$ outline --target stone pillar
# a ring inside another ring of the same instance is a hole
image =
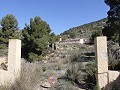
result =
[[[60,37],[59,41],[62,41],[62,38]]]
[[[52,44],[52,50],[55,50],[54,46],[55,47],[53,42]]]
[[[9,45],[8,50],[9,48],[8,53],[8,70],[7,71],[3,70],[0,70],[0,85],[11,85],[16,81],[14,80],[20,77],[21,69],[21,40],[15,39],[10,39],[9,41]]]
[[[107,47],[107,38],[104,36],[99,36],[101,37],[97,37],[95,40],[95,56],[97,67],[97,76],[96,77],[97,81],[97,85],[98,85],[100,89],[105,87],[108,83],[108,62]]]
[[[10,77],[12,81],[10,82],[15,82],[13,81],[17,78],[19,78],[21,70],[21,40],[15,39],[10,39],[9,42],[8,58],[8,69],[9,77]]]
[[[56,50],[58,50],[59,46],[58,48],[58,42],[56,42],[55,45]]]

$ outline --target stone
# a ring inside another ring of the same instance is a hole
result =
[[[120,71],[114,71],[108,70],[108,62],[107,47],[107,38],[104,36],[100,37],[97,37],[95,40],[95,54],[97,69],[96,78],[97,84],[100,89],[101,90],[101,89],[104,90],[102,89],[107,90],[112,90],[112,87],[113,85],[120,86]]]
[[[42,88],[50,88],[51,86],[49,82],[46,82],[40,86],[44,87]]]
[[[15,39],[10,39],[9,41],[9,45],[8,50],[9,48],[8,53],[8,66],[7,71],[5,70],[0,70],[0,85],[12,85],[15,81],[17,79],[20,77],[21,69],[21,40]]]
[[[95,40],[95,56],[97,67],[97,78],[96,76],[98,86],[100,87],[98,88],[104,88],[108,83],[108,62],[107,47],[107,38],[104,36],[100,36],[102,37],[97,37]]]

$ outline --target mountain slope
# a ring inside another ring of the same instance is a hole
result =
[[[96,21],[90,23],[75,27],[71,28],[70,29],[65,31],[66,32],[61,33],[60,35],[63,39],[74,38],[89,38],[91,35],[93,31],[98,30],[102,30],[104,27],[107,20],[108,19],[104,18],[103,19]]]

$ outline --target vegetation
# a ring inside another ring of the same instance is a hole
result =
[[[97,69],[95,63],[96,62],[89,62],[85,67],[85,72],[86,74],[84,78],[86,78],[84,80],[87,84],[90,89],[94,89],[96,85],[96,76],[95,76]]]
[[[49,72],[49,68],[48,70],[46,65],[44,65],[42,61],[38,62],[36,61],[33,63],[25,62],[25,60],[22,61],[22,65],[20,79],[17,79],[15,83],[10,87],[11,86],[0,86],[0,90],[37,90],[38,88],[41,90],[43,90],[39,88],[41,87],[39,86],[44,83],[50,73]],[[47,69],[46,70],[43,70],[43,67]]]
[[[60,34],[63,40],[65,39],[72,38],[89,38],[87,39],[91,38],[91,37],[94,33],[98,31],[98,32],[102,32],[102,30],[104,27],[107,20],[105,17],[104,19],[103,19],[93,22],[86,24],[80,26],[74,27]],[[101,36],[101,33],[100,34]]]
[[[119,70],[120,69],[119,65],[120,65],[119,57],[119,53],[120,39],[120,0],[104,0],[106,4],[110,7],[110,10],[107,12],[108,16],[107,20],[106,25],[102,31],[103,33],[103,35],[107,36],[109,41],[108,43],[108,47],[109,63],[109,69],[115,70]],[[116,44],[119,43],[119,46]]]
[[[67,70],[64,76],[63,74],[58,80],[58,82],[55,86],[53,90],[77,90],[80,88],[85,89],[89,89],[93,90],[94,86],[95,88],[96,82],[95,76],[96,70],[95,63],[93,62],[89,62],[86,66],[83,59],[84,56],[85,58],[86,54],[87,53],[83,53],[80,51],[76,50],[74,54],[72,52],[69,60],[68,63],[67,61],[68,65]]]
[[[28,61],[38,60],[42,60],[42,58],[45,53],[45,51],[46,51],[49,44],[54,42],[56,39],[56,35],[53,33],[51,33],[51,30],[49,26],[45,21],[41,20],[41,18],[39,17],[35,17],[33,20],[31,17],[30,21],[30,25],[27,25],[27,23],[22,32],[23,34],[22,33],[23,37],[22,41],[23,43],[21,44],[23,44],[22,48],[23,52],[23,56],[28,59]]]
[[[109,70],[120,70],[120,66],[119,55],[120,52],[118,51],[120,50],[119,45],[115,43],[112,41],[108,41],[108,51],[109,65]]]
[[[108,37],[108,40],[112,40],[116,42],[120,42],[118,37],[119,37],[120,32],[119,34],[120,28],[120,0],[105,0],[105,2],[110,8],[111,9],[107,12],[108,16],[108,21],[106,22],[107,24],[105,28],[103,30],[103,34]]]
[[[93,31],[91,37],[90,35],[90,39],[91,43],[94,43],[94,38],[98,36],[102,36],[103,34],[102,35],[102,30],[98,30],[100,29],[96,30]]]
[[[0,23],[1,27],[0,28],[0,49],[4,49],[7,48],[8,44],[8,40],[11,39],[22,39],[22,56],[28,60],[29,61],[42,60],[42,57],[46,54],[47,50],[48,45],[49,46],[57,40],[59,36],[57,36],[53,33],[51,33],[51,30],[49,26],[45,21],[41,20],[41,18],[36,16],[33,20],[31,17],[30,21],[30,25],[25,24],[25,26],[23,30],[19,30],[18,25],[17,19],[11,14],[9,14],[2,18],[2,19]]]
[[[30,25],[26,25],[23,30],[22,33],[23,31],[23,38],[22,40],[23,44],[22,51],[23,49],[23,54],[27,59],[28,57],[29,61],[32,61],[33,59],[37,60],[41,60],[43,52],[47,49],[47,46],[49,41],[49,37],[51,30],[48,24],[44,21],[42,21],[40,17],[35,17],[34,19],[30,19]]]
[[[6,48],[8,43],[9,38],[10,39],[13,39],[18,38],[16,39],[20,38],[20,34],[18,30],[18,23],[16,18],[14,18],[16,17],[11,14],[9,14],[4,17],[2,19],[0,23],[2,27],[0,29],[0,46],[1,44],[0,48]]]

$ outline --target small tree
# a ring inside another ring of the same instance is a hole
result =
[[[30,25],[25,25],[25,26],[22,32],[23,32],[23,38],[22,43],[23,41],[22,52],[24,53],[22,53],[24,57],[26,57],[29,61],[33,61],[33,59],[36,60],[41,60],[42,57],[44,52],[46,51],[48,44],[48,43],[50,39],[50,34],[51,30],[49,26],[45,21],[41,20],[41,18],[37,16],[33,19],[31,17],[30,21]]]
[[[55,33],[52,33],[50,34],[49,43],[54,43],[54,42],[59,40],[59,36],[56,36]]]
[[[94,42],[94,38],[98,36],[102,36],[102,30],[95,30],[94,32],[93,30],[91,37],[90,35],[90,40],[92,44]]]
[[[18,23],[16,18],[14,18],[16,17],[11,14],[9,14],[4,17],[2,19],[0,23],[2,27],[0,30],[0,43],[6,45],[8,44],[8,40],[11,38],[19,38],[20,36],[18,29]]]

